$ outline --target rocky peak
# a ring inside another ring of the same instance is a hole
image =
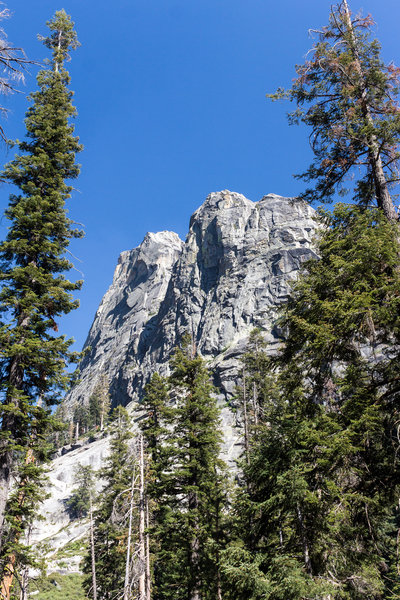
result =
[[[156,233],[147,233],[142,243],[135,249],[121,253],[115,271],[112,284],[104,296],[98,309],[84,346],[90,349],[80,365],[80,380],[66,400],[68,406],[81,402],[86,403],[101,374],[105,371],[111,383],[117,377],[128,350],[136,347],[145,324],[158,312],[160,304],[164,299],[173,268],[184,246],[178,235],[173,232],[164,231]],[[130,400],[125,395],[120,401],[125,404]]]
[[[265,195],[259,202],[253,202],[237,193],[224,190],[210,194],[193,215],[185,244],[172,232],[148,233],[139,247],[121,254],[112,284],[106,293],[98,310],[86,342],[91,348],[81,365],[81,379],[66,399],[67,405],[87,401],[101,372],[105,370],[110,379],[113,402],[126,404],[140,398],[144,386],[154,369],[166,374],[168,359],[183,333],[187,331],[192,335],[200,353],[211,361],[210,365],[215,369],[215,381],[228,399],[234,387],[238,356],[243,350],[250,331],[255,326],[263,328],[272,353],[279,342],[279,334],[275,325],[278,307],[287,298],[290,280],[295,277],[302,262],[313,256],[312,239],[315,228],[312,207],[301,201],[272,194]]]

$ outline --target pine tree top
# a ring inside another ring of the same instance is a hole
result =
[[[52,51],[52,65],[57,73],[59,66],[63,64],[66,61],[70,60],[69,51],[77,49],[80,45],[74,27],[74,22],[72,22],[71,18],[63,9],[56,12],[53,18],[45,24],[51,30],[51,34],[47,36],[43,36],[39,35],[38,38],[43,42],[46,47]]]

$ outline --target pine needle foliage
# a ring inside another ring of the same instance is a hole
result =
[[[112,600],[123,596],[127,543],[128,517],[131,489],[131,483],[136,461],[134,450],[131,442],[132,438],[130,419],[125,409],[119,407],[113,411],[113,421],[110,427],[110,454],[99,474],[105,485],[97,499],[97,507],[94,513],[94,548],[97,591],[97,600]],[[83,570],[85,574],[83,585],[88,597],[92,597],[92,570],[91,555],[85,558]]]
[[[219,568],[219,555],[223,540],[224,509],[226,501],[224,466],[219,456],[221,441],[219,414],[209,373],[202,360],[194,351],[190,338],[185,336],[181,347],[176,350],[170,363],[172,372],[168,382],[155,375],[146,389],[144,404],[146,416],[141,425],[148,443],[150,481],[148,487],[151,512],[150,536],[153,559],[153,598],[157,600],[216,599],[221,591]]]
[[[86,517],[89,513],[91,496],[93,496],[95,484],[95,475],[92,465],[79,465],[76,466],[74,474],[74,487],[70,496],[65,503],[68,512],[71,519],[80,519]]]
[[[262,422],[250,447],[250,461],[244,468],[244,484],[236,504],[239,526],[238,541],[224,554],[224,572],[237,578],[241,598],[256,599],[266,597],[274,600],[320,598],[355,600],[389,598],[399,583],[396,571],[396,533],[393,520],[400,486],[397,435],[400,386],[397,370],[400,346],[400,280],[397,268],[399,251],[396,225],[389,222],[380,209],[365,210],[356,206],[337,205],[333,213],[319,211],[322,228],[318,245],[320,260],[307,263],[287,306],[281,324],[287,330],[287,339],[279,356],[266,362],[267,368],[262,370],[267,383],[275,370],[275,380],[265,401]],[[238,559],[242,556],[256,582],[250,588]]]
[[[41,39],[53,55],[46,68],[37,75],[38,90],[30,95],[32,106],[28,109],[25,122],[27,131],[26,141],[16,142],[18,151],[14,159],[6,165],[1,177],[15,187],[5,214],[10,223],[6,239],[0,245],[0,344],[1,348],[0,365],[0,532],[7,530],[8,542],[2,546],[2,560],[12,552],[12,539],[17,540],[20,534],[12,531],[14,526],[4,528],[5,504],[10,499],[10,514],[15,512],[15,501],[9,497],[10,477],[16,476],[21,489],[17,494],[17,503],[24,498],[19,529],[23,529],[32,514],[25,503],[40,495],[34,485],[40,485],[40,461],[45,458],[48,448],[43,441],[52,425],[51,406],[58,401],[60,391],[66,386],[68,379],[65,373],[65,365],[76,359],[76,354],[68,351],[72,341],[58,334],[57,319],[78,306],[71,293],[81,288],[81,281],[71,282],[63,274],[73,267],[65,256],[70,239],[83,236],[66,214],[65,202],[70,198],[72,187],[66,182],[79,176],[79,167],[75,162],[75,154],[82,150],[69,119],[77,114],[71,102],[73,93],[68,89],[70,78],[63,64],[69,59],[68,52],[79,45],[70,17],[63,11],[58,11],[48,24],[50,35]]]
[[[361,205],[376,206],[382,209],[390,220],[398,220],[390,190],[399,180],[399,168],[400,114],[398,100],[400,70],[391,63],[386,66],[380,55],[380,44],[373,36],[373,19],[369,16],[351,15],[347,0],[344,0],[331,8],[329,24],[320,30],[312,32],[316,39],[303,64],[296,66],[297,77],[291,88],[266,96],[275,100],[285,98],[297,103],[297,108],[289,114],[289,123],[303,122],[312,129],[309,137],[314,160],[305,173],[295,176],[313,184],[300,195],[306,200],[321,203],[332,202],[336,191],[343,195],[349,191],[347,186],[354,175],[356,183],[352,191],[354,199]]]

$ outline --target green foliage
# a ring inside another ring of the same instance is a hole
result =
[[[222,551],[222,566],[224,578],[224,586],[227,592],[228,598],[237,598],[237,600],[251,598],[255,600],[260,600],[268,597],[271,591],[271,584],[265,574],[260,567],[260,562],[262,562],[262,555],[253,553],[237,544],[233,544],[226,549]]]
[[[65,384],[64,363],[76,357],[67,350],[71,342],[53,334],[57,331],[56,318],[77,307],[77,302],[72,300],[70,292],[81,288],[81,282],[71,283],[61,273],[72,268],[72,264],[64,257],[70,238],[82,236],[81,232],[73,228],[73,223],[66,215],[65,202],[70,196],[72,188],[63,180],[77,177],[80,169],[75,163],[75,153],[82,149],[74,135],[68,119],[76,114],[71,102],[72,92],[68,91],[69,76],[60,62],[55,72],[55,57],[58,53],[57,46],[53,50],[52,68],[41,71],[38,76],[39,91],[31,94],[32,105],[26,116],[27,141],[17,143],[20,153],[4,169],[2,177],[17,187],[21,193],[11,195],[6,215],[11,224],[7,238],[0,246],[1,272],[1,311],[5,318],[0,331],[2,346],[2,389],[9,401],[2,410],[9,414],[13,414],[15,402],[11,397],[26,403],[39,396],[45,405],[55,401],[58,387]],[[53,27],[62,27],[67,20],[69,30],[73,24],[61,10],[52,21]],[[7,382],[7,375],[15,372],[12,384]]]
[[[78,404],[75,408],[73,413],[74,435],[77,427],[78,435],[82,435],[88,432],[90,422],[90,414],[89,409],[86,405]]]
[[[78,177],[79,167],[75,162],[75,154],[82,149],[68,120],[76,114],[71,102],[72,94],[68,89],[70,78],[63,65],[68,47],[76,47],[76,38],[70,18],[62,11],[58,11],[49,25],[60,39],[67,39],[61,52],[55,39],[45,38],[45,44],[53,51],[50,67],[39,72],[37,79],[39,89],[30,96],[32,104],[26,115],[27,140],[16,143],[19,152],[4,168],[1,178],[15,187],[5,214],[10,223],[6,239],[0,245],[0,344],[1,348],[0,389],[1,411],[0,458],[0,535],[5,536],[0,558],[3,569],[13,552],[21,563],[30,561],[20,542],[23,531],[32,520],[43,483],[41,462],[48,457],[51,446],[46,441],[49,432],[59,427],[52,415],[51,405],[58,402],[60,391],[67,386],[66,364],[76,360],[76,354],[69,351],[71,341],[58,334],[57,319],[77,307],[77,301],[73,300],[72,292],[81,288],[81,282],[71,282],[62,274],[73,266],[64,256],[71,238],[82,236],[67,216],[65,206],[73,188],[64,181]],[[15,491],[9,495],[11,469],[17,476]],[[8,494],[7,526],[2,529],[1,524],[5,511],[4,502]]]
[[[100,429],[101,432],[108,423],[111,403],[110,399],[108,378],[104,373],[99,377],[99,381],[89,398],[89,417],[88,421],[90,429]]]
[[[399,362],[400,339],[400,279],[397,267],[399,252],[396,227],[379,210],[364,210],[354,206],[337,205],[332,214],[320,211],[322,228],[318,245],[320,260],[307,263],[285,310],[282,325],[287,331],[286,342],[278,358],[260,361],[259,378],[266,381],[262,419],[250,445],[250,464],[244,466],[244,484],[236,500],[237,536],[244,544],[243,555],[260,585],[269,585],[268,597],[274,600],[312,598],[353,599],[389,597],[399,582],[395,569],[396,557],[393,516],[400,486],[397,435],[399,388],[395,365]],[[223,568],[225,576],[238,579],[237,588],[244,590],[239,597],[251,599],[260,597],[247,584],[246,574],[239,569],[237,545],[231,545],[224,554]]]
[[[147,417],[141,421],[141,426],[148,443],[150,481],[148,485],[151,513],[150,539],[153,558],[154,598],[160,600],[186,598],[198,591],[205,600],[217,597],[219,581],[219,554],[224,541],[224,509],[226,501],[224,466],[219,457],[221,438],[218,410],[209,374],[202,359],[193,353],[190,338],[185,338],[181,348],[177,349],[171,361],[172,374],[168,383],[156,374],[148,385],[143,403]]]
[[[87,539],[83,538],[81,539],[75,539],[69,542],[64,546],[57,551],[52,557],[53,559],[58,561],[63,559],[72,557],[78,555],[87,554],[87,546],[88,544]]]
[[[83,575],[77,574],[61,575],[57,573],[53,573],[41,579],[31,583],[30,588],[30,595],[38,600],[86,600],[87,598],[82,586]],[[34,596],[31,594],[36,591],[40,592]]]
[[[100,472],[100,476],[105,482],[105,486],[98,496],[97,508],[94,514],[94,545],[97,588],[98,600],[111,600],[118,596],[124,588],[125,565],[126,557],[129,514],[129,507],[131,496],[132,479],[135,471],[136,457],[135,448],[132,442],[132,435],[129,415],[123,407],[117,407],[113,412],[113,420],[110,429],[111,436],[110,449],[110,454],[104,467]],[[91,556],[87,555],[84,561],[84,588],[89,596],[92,587]]]
[[[78,519],[86,517],[89,513],[91,499],[94,493],[95,479],[95,474],[93,469],[90,465],[86,466],[81,465],[77,465],[75,469],[74,478],[74,484],[77,487],[72,490],[72,493],[65,503],[67,509],[69,514],[72,519]]]
[[[397,219],[387,187],[398,182],[400,115],[398,107],[399,71],[392,63],[385,65],[381,59],[379,42],[372,38],[371,29],[373,22],[370,16],[364,18],[357,16],[352,19],[346,2],[341,2],[331,8],[329,25],[316,32],[316,40],[304,64],[296,66],[297,77],[291,89],[268,95],[272,99],[288,98],[297,104],[296,110],[289,114],[289,122],[295,123],[303,122],[311,128],[310,141],[315,159],[306,172],[298,177],[313,184],[300,196],[309,201],[330,202],[337,191],[342,195],[347,192],[346,183],[355,177],[354,199],[362,205],[376,205],[384,210],[387,216],[393,220]]]

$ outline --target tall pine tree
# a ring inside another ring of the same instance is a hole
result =
[[[372,38],[371,28],[373,24],[372,17],[352,16],[347,1],[343,1],[332,7],[329,25],[316,32],[317,40],[308,55],[305,63],[296,67],[297,76],[291,89],[268,95],[272,99],[288,98],[297,104],[297,109],[288,115],[291,123],[303,122],[311,128],[310,139],[314,160],[306,172],[298,177],[308,182],[316,182],[300,196],[309,201],[331,202],[335,192],[347,193],[346,184],[355,175],[356,184],[352,195],[359,204],[377,206],[382,209],[388,219],[394,221],[398,218],[390,188],[399,182],[399,166],[400,116],[398,98],[400,70],[392,64],[385,65],[381,58],[379,41]]]
[[[234,546],[226,554],[225,571],[243,591],[241,598],[263,598],[262,593],[275,600],[313,598],[363,599],[388,597],[399,581],[395,572],[396,554],[392,519],[400,486],[397,435],[399,389],[397,368],[400,348],[399,327],[400,280],[397,268],[399,251],[396,228],[380,211],[338,205],[332,214],[321,212],[323,227],[319,242],[320,260],[308,263],[286,308],[283,323],[287,331],[287,339],[280,355],[270,362],[270,367],[278,368],[277,377],[264,406],[263,421],[251,450],[249,466],[245,466],[245,482],[237,506],[244,545]],[[243,574],[241,560],[246,561],[256,583],[250,588]]]
[[[93,554],[95,558],[94,563],[96,576],[97,600],[111,600],[117,597],[124,597],[124,592],[128,543],[130,544],[130,558],[128,566],[128,578],[129,594],[133,594],[137,586],[137,576],[134,563],[137,547],[137,526],[128,539],[131,512],[130,508],[133,500],[135,524],[137,525],[137,509],[138,501],[137,487],[138,471],[137,449],[133,443],[130,419],[125,409],[118,407],[113,414],[114,420],[110,427],[111,440],[110,445],[110,454],[104,466],[100,472],[100,477],[106,483],[97,498],[97,507],[94,514]],[[89,597],[93,597],[93,572],[92,555],[85,558],[84,569],[85,574],[84,587]]]
[[[221,441],[219,414],[209,374],[201,357],[195,355],[190,338],[185,338],[181,348],[177,349],[171,361],[172,372],[168,386],[157,374],[146,388],[144,404],[147,416],[142,422],[142,427],[148,443],[150,481],[148,487],[151,512],[150,535],[153,558],[153,575],[154,579],[153,596],[155,600],[209,600],[222,597],[219,567],[219,554],[222,543],[223,510],[225,503],[223,464],[219,457]]]
[[[0,325],[1,365],[0,376],[1,395],[0,418],[0,535],[4,538],[1,549],[2,565],[4,569],[13,537],[13,526],[5,528],[4,523],[11,479],[18,476],[17,464],[24,472],[20,479],[25,490],[28,484],[27,477],[30,468],[29,486],[33,486],[39,474],[30,466],[45,455],[41,442],[51,420],[51,406],[58,400],[59,390],[66,385],[65,365],[76,357],[69,350],[71,341],[58,334],[57,319],[78,306],[71,293],[81,287],[81,282],[71,282],[62,274],[73,266],[64,256],[71,239],[82,235],[67,215],[65,204],[73,188],[66,182],[79,176],[79,167],[75,162],[75,155],[81,148],[70,121],[76,112],[71,102],[73,93],[68,89],[70,78],[64,66],[69,57],[69,51],[78,47],[78,41],[70,18],[63,10],[57,12],[48,25],[51,33],[41,39],[52,54],[49,66],[38,74],[37,80],[39,89],[30,96],[32,103],[25,120],[27,132],[26,140],[17,143],[19,152],[3,171],[2,178],[15,186],[16,192],[12,194],[6,216],[10,223],[6,240],[0,244],[1,273],[0,307],[2,318]],[[33,455],[34,463],[29,459]]]

